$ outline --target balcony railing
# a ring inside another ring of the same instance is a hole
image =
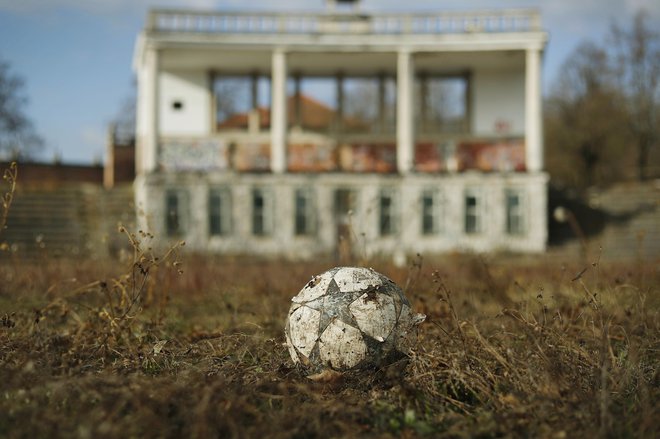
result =
[[[528,32],[541,30],[541,21],[538,11],[530,9],[513,9],[498,11],[460,12],[448,12],[429,14],[377,14],[371,15],[312,13],[253,13],[207,12],[161,9],[156,9],[149,12],[147,31],[158,33],[162,32],[226,34],[308,34],[321,33],[386,35],[391,34],[435,34]]]

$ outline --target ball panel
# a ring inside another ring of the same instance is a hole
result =
[[[318,331],[321,312],[305,306],[301,306],[289,315],[289,334],[293,346],[303,355],[309,357],[312,350],[318,338]]]
[[[365,293],[352,303],[349,308],[357,323],[360,330],[371,337],[379,341],[384,342],[389,336],[396,324],[397,320],[397,316],[393,298],[386,294],[378,293],[371,291]]]
[[[356,322],[349,310],[349,306],[354,300],[355,294],[351,293],[341,293],[333,280],[330,285],[328,290],[329,292],[322,298],[323,302],[320,326],[319,328],[321,333],[333,320],[338,319],[350,325],[357,326]]]
[[[364,268],[347,267],[343,267],[335,273],[334,278],[338,285],[341,292],[349,292],[360,291],[372,286],[381,284],[382,282],[378,274],[372,270]]]
[[[339,320],[334,320],[321,335],[319,342],[319,351],[322,362],[336,369],[349,369],[356,366],[365,359],[367,352],[367,347],[359,330]]]
[[[303,303],[312,301],[326,294],[329,285],[333,278],[333,273],[329,272],[324,273],[311,279],[305,286],[296,296],[292,298],[292,301],[296,303]]]

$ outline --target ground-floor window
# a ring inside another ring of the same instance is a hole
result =
[[[231,193],[228,188],[219,187],[209,189],[208,206],[208,212],[209,236],[222,236],[230,234],[232,226],[231,215],[232,210],[231,197]]]
[[[310,235],[314,234],[316,227],[315,218],[315,204],[312,190],[308,188],[299,188],[295,190],[294,199],[295,214],[294,219],[295,223],[294,227],[295,235],[299,236]]]
[[[381,236],[387,236],[395,234],[398,230],[398,215],[397,208],[398,210],[396,192],[392,189],[382,189],[379,198],[379,230]]]
[[[507,189],[505,193],[506,205],[506,233],[512,235],[520,235],[524,234],[526,229],[525,218],[525,207],[524,209],[525,202],[524,195],[521,190],[515,189]]]
[[[464,230],[466,234],[477,234],[482,232],[483,224],[482,212],[483,206],[483,202],[482,197],[476,189],[469,189],[465,191],[464,202]]]
[[[266,236],[271,234],[273,230],[273,218],[272,214],[273,204],[272,194],[270,190],[265,188],[253,188],[252,193],[252,233],[257,236]]]
[[[422,218],[422,235],[432,235],[442,233],[444,226],[444,201],[440,191],[436,189],[424,189],[421,196]]]
[[[168,237],[176,237],[183,236],[185,233],[187,224],[188,204],[188,192],[182,189],[167,189],[165,192],[165,232]]]

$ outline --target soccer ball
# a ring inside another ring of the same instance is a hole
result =
[[[318,372],[327,369],[342,371],[381,366],[404,356],[409,350],[408,335],[413,327],[425,320],[425,315],[412,313],[410,304],[400,288],[391,280],[371,269],[351,267],[338,267],[314,277],[292,300],[285,327],[286,342],[293,361],[307,371]]]

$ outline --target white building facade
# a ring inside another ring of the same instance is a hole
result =
[[[278,255],[303,258],[336,253],[346,248],[367,256],[443,252],[457,250],[543,252],[547,238],[547,175],[543,170],[541,110],[541,61],[547,38],[536,11],[522,10],[406,15],[361,13],[358,1],[345,10],[331,2],[323,13],[237,13],[153,10],[137,42],[134,63],[138,86],[136,169],[136,203],[142,225],[157,236],[185,240],[194,250],[233,254]]]

